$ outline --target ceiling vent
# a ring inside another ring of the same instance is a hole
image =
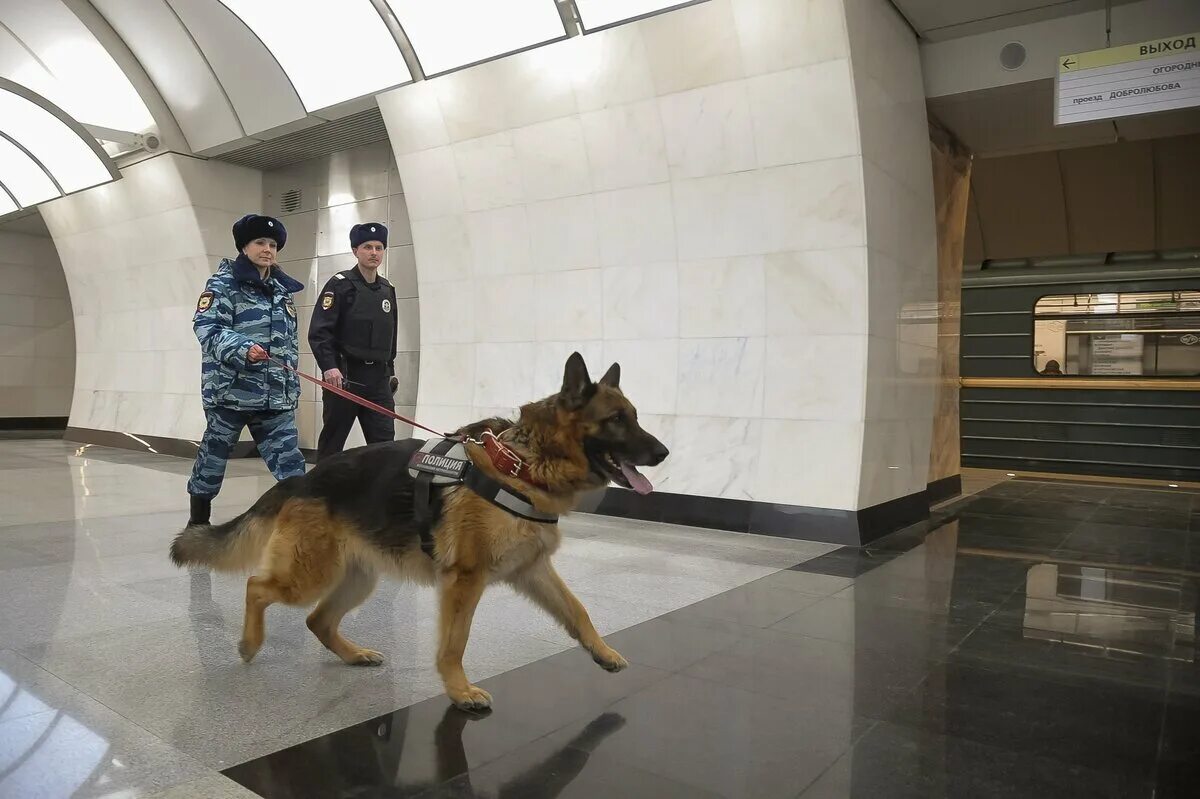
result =
[[[284,214],[292,213],[296,211],[302,206],[303,200],[302,188],[293,188],[285,191],[281,194],[280,201],[280,212]]]
[[[289,165],[388,139],[388,134],[379,109],[372,107],[363,111],[332,121],[328,121],[265,141],[258,142],[215,157],[217,159],[264,171],[277,170]]]
[[[1018,69],[1025,64],[1027,56],[1027,52],[1022,43],[1013,41],[1004,45],[1000,51],[999,58],[1000,64],[1002,68],[1008,71],[1013,71]]]

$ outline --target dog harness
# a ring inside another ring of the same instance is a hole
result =
[[[543,523],[557,523],[559,516],[538,511],[528,498],[492,478],[475,466],[466,453],[464,443],[455,439],[431,438],[413,455],[408,463],[408,472],[415,482],[414,493],[414,519],[417,525],[422,550],[432,558],[434,553],[433,530],[441,512],[441,492],[448,487],[462,485],[489,502],[524,520]]]

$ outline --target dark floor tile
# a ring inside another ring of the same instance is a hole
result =
[[[1027,517],[974,515],[959,518],[957,528],[960,541],[964,535],[983,536],[994,538],[1004,538],[1032,542],[1050,548],[1058,544],[1077,528],[1080,522],[1076,520],[1066,519],[1036,519]]]
[[[1140,565],[1173,568],[1182,568],[1187,560],[1189,535],[1179,530],[1148,528],[1089,521],[1082,524],[1065,539],[1060,548],[1063,553],[1082,554],[1085,559],[1123,565]]]
[[[953,653],[955,661],[980,667],[1007,670],[1019,670],[1044,680],[1074,684],[1091,684],[1098,681],[1131,687],[1165,689],[1168,671],[1167,662],[1160,657],[1142,655],[1093,643],[1073,643],[1043,640],[1043,632],[1025,628],[1018,613],[1006,618],[998,613],[987,620],[967,636]]]
[[[688,619],[704,618],[713,619],[757,627],[767,627],[785,617],[820,600],[820,597],[773,585],[752,582],[693,604],[667,615],[671,618]]]
[[[855,578],[893,560],[899,553],[890,551],[865,549],[847,547],[826,554],[789,568],[794,571],[821,574],[840,577]]]
[[[1163,689],[1131,687],[1098,680],[1068,684],[1044,679],[1018,669],[986,669],[955,661],[954,654],[947,663],[934,666],[925,681],[896,706],[885,721],[1026,754],[1042,756],[1099,771],[1113,771],[1141,781],[1153,778],[1164,706]]]
[[[1113,507],[1175,511],[1186,513],[1191,509],[1195,498],[1193,494],[1174,490],[1170,491],[1122,489],[1115,489],[1110,491],[1106,504]]]
[[[1200,513],[1193,512],[1190,516],[1188,529],[1193,532],[1200,532]]]
[[[957,509],[960,518],[964,516],[985,515],[1006,515],[1005,510],[1017,500],[1013,497],[991,496],[983,494],[970,499]]]
[[[539,737],[541,732],[525,727],[515,729],[498,726],[491,718],[460,712],[443,701],[430,700],[233,767],[222,773],[267,799],[315,799],[334,796],[384,796],[397,799],[416,796],[475,767],[481,766]]]
[[[1037,482],[1018,480],[1009,480],[989,487],[980,492],[977,496],[992,498],[1018,498],[1027,496],[1040,488],[1042,484]]]
[[[929,671],[930,663],[924,658],[885,653],[848,644],[764,630],[757,631],[728,648],[709,656],[686,669],[683,674],[725,686],[731,686],[773,697],[785,697],[799,704],[820,704],[856,717],[881,718],[905,698]]]
[[[855,580],[851,578],[785,569],[754,581],[753,585],[784,588],[808,595],[822,597],[834,594],[853,584]]]
[[[268,799],[365,795],[404,797],[420,794],[465,772],[502,757],[562,726],[601,714],[606,706],[666,677],[668,673],[635,664],[615,676],[600,670],[583,651],[573,649],[481,682],[495,697],[495,709],[487,714],[469,714],[456,710],[441,696],[225,770],[227,776]]]
[[[1041,501],[1066,502],[1089,504],[1104,504],[1112,497],[1113,489],[1107,486],[1042,483],[1026,498]]]
[[[713,653],[731,646],[755,628],[715,619],[672,615],[659,617],[606,636],[605,640],[631,662],[669,671],[676,671],[687,667]]]
[[[1021,518],[1031,518],[1045,520],[1087,520],[1104,510],[1103,506],[1080,502],[1024,498],[1013,501],[1006,505],[1000,515]]]
[[[606,739],[624,726],[625,719],[616,713],[605,713],[592,720],[571,739],[564,742],[541,739],[481,768],[477,768],[419,796],[423,799],[577,799],[620,797],[628,799],[718,799],[719,795],[607,757],[604,752]]]
[[[1022,754],[972,741],[881,722],[863,737],[855,747],[800,796],[806,799],[927,799],[931,797],[968,797],[972,799],[1064,799],[1068,797],[1109,797],[1127,799],[1152,796],[1151,784],[1057,761],[1048,757]]]
[[[1187,530],[1189,523],[1189,513],[1184,510],[1163,510],[1105,506],[1097,509],[1088,520],[1092,522],[1133,527],[1155,528],[1179,530]]]
[[[860,649],[873,649],[896,656],[938,659],[955,647],[980,620],[975,614],[960,619],[955,613],[935,613],[861,603],[843,599],[827,598],[778,622],[771,629],[794,634],[851,644]]]
[[[1162,734],[1161,750],[1157,775],[1158,795],[1166,797],[1195,797],[1197,787],[1200,783],[1200,695],[1191,693],[1181,694],[1173,689],[1168,695]]]
[[[834,598],[866,605],[873,605],[917,611],[923,613],[954,615],[963,621],[973,616],[980,621],[1005,601],[1012,592],[1012,587],[996,587],[972,585],[966,580],[946,583],[897,578],[868,583],[859,583],[833,595]]]
[[[625,718],[625,724],[596,748],[608,759],[732,799],[767,799],[796,796],[844,752],[871,723],[825,705],[807,705],[788,695],[770,696],[677,675],[614,705],[610,710]],[[574,725],[551,736],[551,742],[559,745],[577,738],[584,725]]]

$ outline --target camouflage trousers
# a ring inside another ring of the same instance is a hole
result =
[[[189,495],[213,497],[219,492],[224,478],[227,462],[244,428],[248,426],[258,448],[259,453],[277,480],[305,474],[305,461],[299,449],[294,411],[246,411],[221,407],[205,408],[207,425],[187,487]]]

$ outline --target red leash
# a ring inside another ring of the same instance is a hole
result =
[[[273,357],[267,356],[269,361],[354,403],[389,417],[409,424],[443,438],[473,443],[483,447],[494,465],[502,473],[522,480],[541,488],[543,484],[531,475],[528,465],[516,453],[506,446],[490,430],[484,431],[482,440],[476,440],[437,431],[386,408],[303,372]]]
[[[366,408],[394,419],[411,425],[444,438],[454,438],[453,435],[442,433],[396,413],[386,408],[333,385],[323,380],[309,375],[273,357],[268,357],[271,362],[335,394]]]

